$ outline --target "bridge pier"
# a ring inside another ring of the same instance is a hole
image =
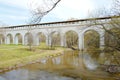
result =
[[[46,36],[46,45],[48,46],[49,45],[48,36]]]
[[[12,41],[13,39],[12,44],[15,44],[15,40],[16,42],[15,38],[15,34],[12,35]]]
[[[46,44],[47,46],[51,46],[52,42],[51,36],[49,35],[47,36],[46,37]]]
[[[61,46],[64,47],[66,46],[66,39],[64,34],[62,33],[61,32],[60,37],[61,41],[60,39],[61,43]]]
[[[6,44],[10,44],[10,36],[7,36],[6,40]]]
[[[104,36],[104,30],[100,35],[100,49],[103,50],[105,45],[105,36],[104,38],[105,34]]]
[[[51,35],[49,36],[47,37],[49,37],[48,40],[49,43],[47,44],[50,46],[52,46],[52,39]]]
[[[18,36],[15,36],[15,40],[13,37],[14,41],[14,44],[18,45]]]
[[[28,39],[26,35],[24,38],[24,45],[27,45],[28,43]]]
[[[7,44],[7,40],[5,36],[5,40],[4,43]]]
[[[22,45],[25,45],[25,39],[23,34],[22,39]]]
[[[78,47],[81,52],[84,48],[84,36],[82,34],[78,34]]]
[[[38,46],[39,44],[39,37],[38,37],[35,35],[34,34],[32,38],[33,40],[32,39],[33,45]]]
[[[35,45],[38,46],[40,45],[40,41],[38,36],[37,36],[33,38]],[[35,41],[35,39],[36,39],[36,40]]]

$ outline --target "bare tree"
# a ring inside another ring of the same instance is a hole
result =
[[[113,50],[117,50],[120,51],[120,46],[117,45],[120,45],[120,35],[119,37],[120,31],[120,1],[118,0],[114,0],[112,8],[108,9],[104,8],[104,7],[91,12],[90,14],[89,12],[89,17],[95,18],[93,19],[95,20],[91,23],[97,25],[99,24],[97,23],[103,23],[97,20],[96,21],[96,17],[111,17],[107,23],[108,24],[100,24],[98,25],[102,26],[102,29],[105,30],[106,34],[105,35],[105,40],[106,38],[105,43],[106,43],[105,47],[110,48]]]
[[[52,42],[50,41],[52,29],[50,29],[46,28],[47,35],[47,39],[48,43],[47,41],[49,47],[50,45],[52,48]]]
[[[41,19],[50,12],[54,9],[61,0],[40,0],[41,4],[39,5],[38,4],[39,3],[33,3],[35,2],[30,3],[30,8],[33,7],[35,7],[36,6],[37,7],[31,10],[32,16],[30,23],[40,23]],[[37,6],[35,5],[37,5],[39,6]]]
[[[28,26],[27,28],[26,41],[26,42],[29,47],[30,52],[32,50],[33,42],[33,36],[31,32],[32,32],[32,26]]]
[[[61,0],[39,0],[39,2],[35,2],[35,0],[34,1],[30,3],[30,11],[32,15],[31,19],[30,20],[29,24],[32,24],[35,23],[33,24],[40,23],[41,19],[50,12],[54,9]],[[31,38],[33,38],[31,34],[29,34],[28,36],[29,40],[28,38],[28,43],[30,50],[32,49],[33,41],[33,39]],[[31,33],[32,30],[30,29],[32,29],[30,25],[28,28],[28,33]],[[48,39],[50,35],[49,34],[49,30],[47,30],[48,34]],[[39,4],[40,1],[42,4]],[[49,39],[48,40],[49,42]]]
[[[93,15],[91,16],[94,17],[92,22],[91,21],[91,25],[100,25],[103,30],[105,31],[105,35],[102,37],[105,37],[105,46],[104,44],[105,48],[104,51],[107,52],[106,54],[111,56],[109,58],[107,55],[107,59],[108,57],[112,65],[113,64],[120,64],[119,60],[120,56],[119,58],[120,48],[120,8],[119,4],[120,6],[120,1],[118,0],[114,0],[113,6],[110,10],[104,9],[106,8],[100,9],[99,9],[95,12],[91,12],[93,13],[89,15]],[[96,17],[95,19],[94,15],[97,17],[104,17],[104,21],[103,19],[102,21],[97,19]],[[105,21],[105,24],[102,22]],[[108,15],[107,16],[107,17],[104,16]],[[96,13],[97,11],[97,15]],[[110,54],[107,54],[108,53]]]
[[[66,36],[66,40],[67,46],[68,47],[74,50],[78,48],[77,43],[78,45],[78,36],[76,32],[72,31],[68,31],[65,36]]]
[[[94,31],[90,30],[84,33],[84,45],[87,50],[91,49],[90,50],[97,48],[95,49],[99,48],[99,41],[100,43],[99,38],[100,37],[98,33]],[[92,35],[92,36],[91,37],[91,35]]]
[[[56,46],[60,45],[60,32],[53,32],[51,35],[52,40],[51,43],[52,46]]]
[[[78,41],[78,36],[76,32],[72,31],[68,31],[65,36],[66,38],[67,47],[73,49],[74,50],[78,49],[78,45],[77,47]],[[75,18],[70,18],[68,19],[67,20],[67,21],[78,20]]]
[[[112,15],[116,15],[120,16],[120,0],[113,0],[113,5],[111,11]]]
[[[46,28],[47,42],[48,40],[47,44],[48,42],[48,47],[49,45],[51,49],[53,46],[52,33],[53,35],[54,29],[50,28]]]

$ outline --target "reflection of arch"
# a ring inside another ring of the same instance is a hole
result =
[[[88,48],[92,47],[99,48],[100,42],[100,35],[97,31],[93,30],[88,30],[84,32],[84,48]]]
[[[40,42],[44,42],[42,43],[46,42],[46,37],[44,33],[40,32],[38,33],[37,33],[36,37],[37,45],[41,44],[40,43]]]
[[[22,44],[22,35],[19,33],[18,32],[15,36],[15,44]]]
[[[72,46],[77,47],[78,47],[78,33],[76,31],[70,30],[71,31],[67,31],[65,34],[65,40],[67,47],[74,47]]]
[[[28,33],[25,34],[24,39],[25,45],[33,45],[33,35],[32,34],[28,32]]]
[[[13,42],[13,38],[12,34],[8,34],[7,37],[7,44],[12,44]]]
[[[5,42],[5,38],[3,34],[0,34],[0,44],[4,44]]]

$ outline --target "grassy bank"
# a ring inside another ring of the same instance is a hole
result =
[[[59,47],[53,48],[51,49],[47,47],[43,44],[40,46],[36,46],[38,47],[34,46],[32,49],[32,51],[30,51],[28,46],[16,45],[0,45],[0,70],[7,68],[13,67],[14,66],[27,64],[31,62],[33,62],[37,60],[41,60],[39,59],[44,58],[47,56],[52,56],[50,55],[55,56],[55,55],[60,53],[65,50],[63,49],[65,48]]]

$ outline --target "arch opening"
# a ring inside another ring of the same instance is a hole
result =
[[[113,50],[112,51],[118,48],[118,50],[120,46],[119,42],[120,44],[120,29],[117,28],[113,28],[105,32],[105,50],[109,51]]]
[[[51,46],[60,46],[60,33],[55,31],[56,32],[52,32],[51,35]]]
[[[46,35],[45,37],[44,33],[40,32],[37,34],[37,45],[44,44],[46,43]]]
[[[87,50],[91,49],[100,48],[100,36],[98,32],[94,30],[86,30],[88,31],[84,32],[84,49],[88,49]]]
[[[33,37],[31,33],[26,33],[24,37],[24,38],[25,45],[29,45],[27,46],[32,45],[33,45]]]
[[[0,44],[5,44],[5,38],[3,34],[0,34]]]
[[[65,33],[66,44],[66,47],[76,49],[78,49],[78,34],[74,31],[71,30]]]
[[[12,34],[8,34],[7,37],[7,42],[6,40],[7,44],[13,44],[13,38]]]
[[[15,36],[15,44],[22,44],[22,35],[19,33],[18,32]]]

